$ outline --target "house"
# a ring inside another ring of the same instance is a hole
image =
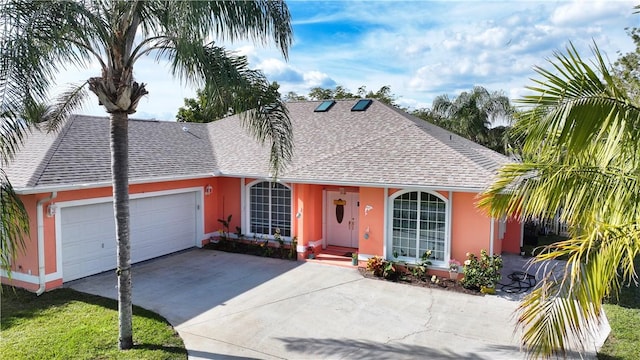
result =
[[[482,248],[494,253],[508,252],[518,253],[522,238],[522,225],[514,220],[491,219],[475,207],[477,195],[490,184],[499,166],[510,160],[502,155],[375,100],[291,102],[287,105],[293,126],[295,149],[292,163],[275,182],[269,174],[267,149],[255,141],[241,125],[238,115],[207,124],[130,120],[130,195],[132,262],[137,262],[207,243],[220,229],[219,219],[232,215],[231,230],[238,226],[246,236],[271,237],[278,228],[285,238],[297,237],[299,254],[310,245],[319,248],[334,245],[357,249],[361,262],[375,255],[415,262],[425,250],[433,250],[432,268],[445,270],[449,259],[464,259],[467,252],[479,253]],[[35,132],[28,138],[23,149],[5,170],[29,212],[31,219],[30,238],[26,239],[26,250],[13,265],[12,283],[29,289],[42,291],[57,287],[66,282],[116,268],[116,250],[110,181],[109,122],[107,118],[76,115],[70,117],[59,132],[54,134]]]

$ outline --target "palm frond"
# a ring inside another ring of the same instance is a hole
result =
[[[212,43],[202,46],[174,38],[166,38],[161,40],[162,46],[158,48],[159,56],[167,56],[173,59],[172,70],[176,76],[184,80],[202,83],[205,87],[204,91],[210,100],[210,108],[221,114],[230,109],[234,113],[242,113],[241,118],[246,129],[260,142],[270,141],[270,165],[274,174],[279,174],[292,159],[293,141],[291,133],[291,123],[285,106],[276,90],[272,88],[267,80],[260,71],[250,69],[246,57],[236,55]]]
[[[86,25],[95,19],[80,2],[53,2],[17,0],[3,2],[0,6],[0,28],[2,32],[0,46],[3,50],[0,62],[0,108],[3,112],[15,118],[30,103],[45,103],[47,94],[56,73],[61,69],[70,65],[85,65],[92,54],[79,44],[90,44],[95,33],[94,28]]]
[[[217,39],[232,41],[248,38],[266,44],[269,38],[276,44],[286,58],[293,38],[290,20],[291,16],[284,1],[276,0],[259,0],[255,1],[165,1],[166,11],[162,18],[158,18],[158,23],[163,24],[169,31],[163,31],[168,34],[188,34],[195,38],[206,39],[212,36]]]
[[[617,293],[621,283],[637,283],[637,275],[634,269],[634,260],[640,253],[640,230],[637,225],[615,226],[601,224],[588,234],[549,246],[534,261],[543,262],[563,256],[570,256],[562,276],[557,281],[548,275],[535,290],[526,296],[519,306],[518,324],[523,330],[523,344],[531,357],[547,357],[553,354],[564,355],[568,345],[582,347],[599,325],[602,312],[601,304],[605,298]]]
[[[551,63],[553,70],[536,69],[541,78],[529,89],[535,92],[519,102],[532,107],[519,115],[513,133],[523,139],[522,163],[503,166],[493,184],[482,194],[478,204],[494,217],[513,215],[525,219],[550,219],[561,209],[561,220],[569,224],[571,239],[549,246],[534,260],[539,262],[568,256],[567,264],[559,280],[548,278],[520,303],[518,323],[523,330],[523,342],[531,357],[548,357],[554,354],[563,354],[571,343],[581,345],[588,334],[599,322],[602,300],[618,291],[621,282],[638,282],[632,261],[640,252],[640,147],[640,108],[616,83],[596,46],[593,50],[596,60],[590,64],[584,61],[571,44],[565,55],[556,53]]]
[[[86,89],[88,82],[88,80],[80,84],[70,84],[68,88],[59,95],[51,107],[51,114],[47,120],[48,127],[51,132],[57,130],[61,123],[71,114],[82,107],[89,95]]]
[[[25,247],[24,239],[29,233],[29,216],[21,200],[15,192],[4,171],[0,168],[0,249],[12,249],[12,251],[0,251],[0,268],[6,271],[10,276],[12,263],[17,257],[20,252],[24,251]]]

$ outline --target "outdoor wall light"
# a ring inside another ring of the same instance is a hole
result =
[[[204,190],[204,194],[208,196],[212,193],[213,187],[211,185],[207,184]]]
[[[54,203],[47,205],[47,217],[53,217],[55,215],[56,209],[56,205]]]
[[[302,217],[302,209],[300,210],[296,213],[296,218],[299,219]]]

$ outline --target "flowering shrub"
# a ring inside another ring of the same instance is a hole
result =
[[[368,259],[366,267],[367,271],[371,271],[375,276],[382,277],[383,275],[385,262],[381,257],[375,256]]]
[[[496,287],[494,286],[501,278],[500,271],[503,265],[502,259],[500,255],[489,256],[485,249],[481,250],[480,258],[476,257],[476,255],[471,253],[467,253],[467,258],[464,262],[463,270],[464,272],[464,277],[460,282],[462,286],[468,289],[473,289],[477,290],[484,286]]]
[[[449,271],[456,272],[458,272],[459,268],[461,264],[460,262],[454,259],[451,259],[449,262]]]
[[[368,259],[366,269],[372,272],[375,276],[379,277],[383,277],[386,279],[394,281],[402,277],[403,273],[401,267],[400,267],[403,263],[396,261],[389,261],[377,256]]]

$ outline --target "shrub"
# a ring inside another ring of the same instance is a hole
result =
[[[404,272],[402,266],[405,265],[403,262],[397,261],[389,261],[377,256],[368,259],[366,269],[371,272],[378,277],[383,277],[386,279],[395,281],[403,277]]]
[[[484,286],[495,287],[496,283],[501,279],[500,271],[503,265],[501,256],[499,255],[489,256],[484,248],[481,252],[480,258],[476,257],[475,254],[467,253],[467,260],[465,260],[463,265],[464,277],[460,282],[464,288],[477,290]]]
[[[403,272],[401,266],[405,264],[397,261],[393,261],[383,260],[383,278],[390,280],[395,281],[403,277]]]
[[[368,259],[366,269],[371,272],[376,276],[381,277],[383,276],[384,270],[385,262],[382,258],[378,256],[374,256],[374,257]]]
[[[424,280],[426,274],[429,266],[433,263],[428,259],[432,256],[432,250],[426,250],[419,260],[416,265],[410,267],[410,270],[413,276],[421,280]]]

